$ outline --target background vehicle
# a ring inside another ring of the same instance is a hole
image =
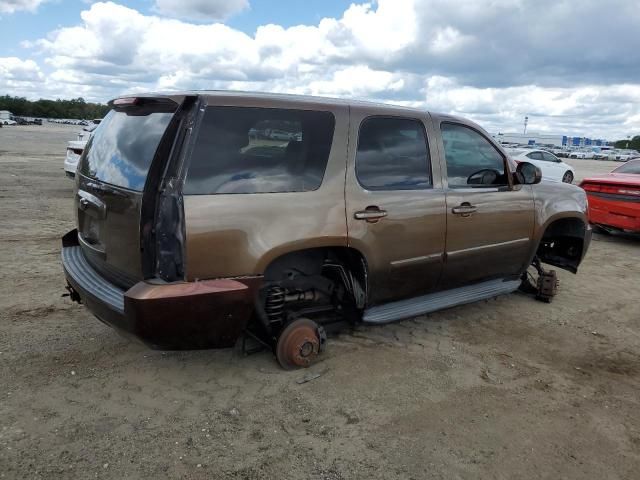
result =
[[[542,262],[576,273],[590,242],[584,190],[562,183],[541,183],[541,170],[527,161],[516,165],[484,129],[465,119],[416,109],[345,100],[270,94],[192,92],[119,98],[87,144],[78,166],[76,185],[77,228],[63,237],[62,258],[71,298],[83,301],[97,317],[157,348],[231,347],[243,333],[272,348],[284,368],[309,365],[325,345],[324,328],[345,323],[381,324],[514,291],[525,282],[541,300],[550,301],[557,287],[555,272],[543,270]],[[266,141],[255,132],[285,128],[293,135],[286,141]],[[539,274],[534,286],[529,285],[527,272],[531,265]]]
[[[620,166],[607,175],[596,176],[584,179],[580,185],[586,192],[589,200],[589,221],[607,231],[620,230],[640,233],[640,160],[630,160],[624,164]]]
[[[547,151],[534,149],[530,150],[512,149],[506,149],[507,153],[517,162],[527,161],[533,164],[540,168],[542,172],[542,179],[546,181],[572,183],[575,176],[575,172],[571,166],[561,161],[558,157]]]
[[[92,133],[98,126],[95,122],[83,128],[83,130],[77,134],[77,139],[68,142],[64,164],[64,170],[66,175],[70,178],[74,178],[77,168],[78,162],[89,139]]]
[[[624,162],[636,157],[639,155],[637,151],[633,150],[623,149],[613,150],[609,153],[609,160]]]
[[[582,159],[593,159],[595,154],[592,150],[586,149],[583,149],[579,150],[575,150],[571,152],[570,151],[569,158]]]

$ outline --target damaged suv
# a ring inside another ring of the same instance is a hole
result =
[[[98,319],[159,349],[230,347],[247,335],[272,348],[283,368],[306,366],[314,361],[326,343],[325,327],[346,322],[381,324],[511,292],[523,286],[547,302],[556,293],[555,273],[542,268],[542,262],[576,273],[591,241],[585,192],[573,185],[540,183],[541,171],[528,162],[514,163],[484,129],[465,119],[397,106],[313,97],[232,92],[190,92],[122,97],[109,102],[112,109],[95,131],[80,159],[76,177],[75,205],[78,227],[63,237],[62,261],[71,298],[84,303]]]

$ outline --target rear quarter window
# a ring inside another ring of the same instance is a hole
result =
[[[184,193],[188,195],[207,194],[244,194],[312,191],[319,188],[323,179],[331,149],[335,123],[334,115],[330,112],[246,107],[207,107],[199,129],[184,187]]]

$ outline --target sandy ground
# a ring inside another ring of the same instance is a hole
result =
[[[560,294],[550,306],[516,294],[382,327],[361,327],[332,338],[324,360],[308,371],[283,372],[268,352],[245,357],[237,350],[180,352],[153,351],[124,339],[65,297],[59,257],[60,236],[73,227],[72,182],[63,176],[62,159],[66,140],[74,138],[77,127],[49,126],[0,128],[0,478],[157,478],[468,479],[487,478],[510,479],[638,479],[640,465],[640,240],[596,235],[587,258],[577,276],[562,271]],[[613,163],[573,160],[579,176],[613,169]],[[304,384],[296,382],[312,371],[322,376]]]

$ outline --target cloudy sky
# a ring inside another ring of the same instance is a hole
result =
[[[79,97],[102,102],[126,92],[178,89],[230,89],[270,91],[364,98],[459,114],[473,119],[493,132],[521,131],[523,116],[529,115],[529,130],[615,139],[640,133],[640,11],[637,0],[393,0],[381,0],[364,3],[335,0],[127,0],[112,2],[94,2],[86,0],[0,0],[0,94],[22,95],[31,99]]]

